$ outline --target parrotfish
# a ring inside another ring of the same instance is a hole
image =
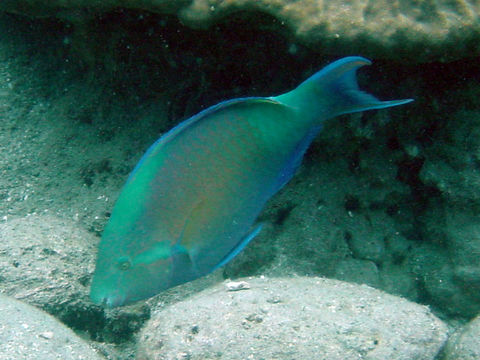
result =
[[[347,57],[330,64],[309,78],[292,91],[274,97],[250,97],[228,100],[213,106],[184,121],[165,134],[148,149],[130,175],[120,194],[103,234],[99,245],[95,271],[91,286],[91,298],[94,303],[109,307],[127,305],[153,296],[164,290],[206,275],[229,262],[258,234],[262,226],[254,222],[267,201],[292,178],[310,144],[326,120],[342,114],[407,104],[411,99],[382,101],[360,90],[356,78],[356,69],[372,63],[363,57]]]

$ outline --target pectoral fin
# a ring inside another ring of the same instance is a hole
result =
[[[181,246],[177,245],[172,248],[172,267],[171,286],[184,283],[200,277],[201,275],[196,268],[189,253],[187,249],[186,249]]]

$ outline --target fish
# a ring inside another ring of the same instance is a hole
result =
[[[95,269],[91,285],[90,296],[93,303],[110,308],[127,305],[149,298],[165,290],[201,277],[227,264],[261,231],[261,225],[255,222],[266,202],[290,180],[297,170],[306,151],[326,120],[342,114],[392,107],[408,103],[413,99],[382,101],[359,89],[355,74],[360,67],[372,64],[369,60],[357,55],[335,61],[310,77],[293,90],[277,96],[238,98],[221,102],[182,122],[159,138],[146,152],[130,174],[116,202],[99,244]]]

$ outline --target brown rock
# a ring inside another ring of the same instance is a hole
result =
[[[480,12],[480,0],[466,0],[427,2],[408,0],[331,1],[313,0],[292,1],[280,0],[197,0],[190,1],[154,0],[101,0],[8,0],[0,2],[0,9],[35,16],[56,16],[80,23],[86,14],[92,14],[110,11],[120,7],[166,14],[176,14],[187,26],[204,28],[234,13],[242,12],[246,13],[259,12],[268,14],[279,20],[279,27],[287,26],[298,41],[323,51],[337,55],[344,54],[361,53],[366,56],[392,58],[415,62],[422,61],[443,61],[479,54],[480,44],[477,40],[480,27],[478,16]]]

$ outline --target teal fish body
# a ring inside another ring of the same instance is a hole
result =
[[[220,103],[188,119],[160,138],[145,154],[132,172],[116,203],[99,245],[96,267],[91,287],[91,298],[93,302],[111,307],[125,305],[153,296],[161,291],[205,275],[230,261],[260,230],[260,226],[254,226],[255,221],[266,202],[293,176],[306,150],[326,119],[345,113],[382,108],[403,104],[412,100],[403,100],[382,102],[358,89],[355,75],[357,68],[371,63],[362,57],[349,57],[334,62],[308,79],[291,92],[276,97],[264,98],[241,98]]]

